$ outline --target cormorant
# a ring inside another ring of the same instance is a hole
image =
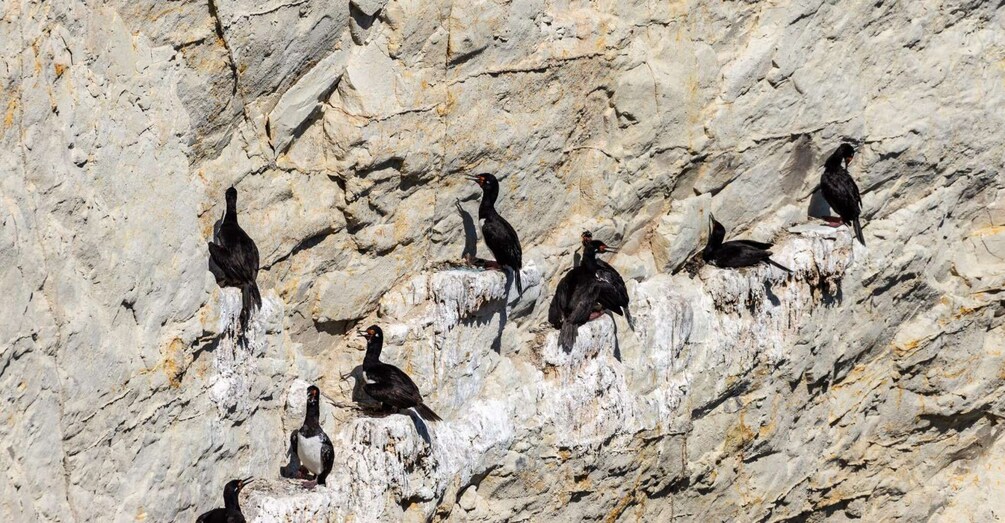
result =
[[[383,404],[385,408],[392,407],[399,409],[413,409],[425,420],[434,422],[443,420],[434,411],[424,404],[420,391],[411,378],[404,372],[395,366],[384,363],[379,360],[383,342],[383,333],[380,327],[373,325],[365,330],[358,333],[367,340],[366,353],[362,367],[363,389],[366,394]]]
[[[854,157],[855,153],[853,146],[847,143],[843,143],[828,158],[825,163],[825,168],[820,184],[822,195],[829,205],[841,218],[840,223],[853,226],[858,241],[864,246],[865,243],[860,223],[860,216],[862,204],[859,188],[848,172],[847,167]],[[839,223],[830,222],[835,228]]]
[[[736,268],[753,266],[763,262],[774,266],[791,273],[790,269],[776,262],[770,258],[772,244],[746,240],[736,240],[724,242],[725,232],[724,226],[716,220],[710,212],[710,229],[708,242],[702,253],[702,258],[707,262],[721,268]]]
[[[227,209],[222,224],[214,242],[208,243],[211,261],[219,270],[213,271],[218,283],[221,287],[239,287],[242,293],[242,308],[240,316],[240,322],[242,337],[246,331],[248,321],[252,313],[261,306],[261,297],[256,281],[259,268],[259,252],[254,242],[238,224],[236,205],[237,201],[237,191],[233,186],[226,190]]]
[[[325,486],[327,477],[332,469],[334,458],[334,448],[329,438],[320,426],[319,391],[318,387],[312,385],[307,388],[307,402],[304,422],[300,429],[291,433],[291,452],[295,453],[303,467],[316,476],[316,484]],[[312,487],[313,485],[308,482],[305,486]]]
[[[634,330],[634,323],[628,307],[630,301],[626,285],[621,275],[609,264],[605,261],[597,258],[596,262],[598,267],[596,274],[601,283],[601,288],[598,302],[606,309],[625,317],[630,327]],[[592,240],[592,233],[585,230],[582,234],[582,242],[585,248],[586,244]],[[605,247],[606,251],[600,252],[617,252],[609,247]]]
[[[522,265],[522,251],[518,235],[514,229],[496,210],[494,206],[499,194],[499,183],[495,176],[486,173],[468,177],[471,180],[477,182],[484,192],[479,207],[479,218],[485,243],[494,256],[496,265],[503,267],[509,267],[514,273],[517,288],[518,292],[522,292],[522,286],[520,272]]]
[[[245,519],[241,511],[239,504],[239,493],[246,486],[254,480],[250,477],[242,480],[236,479],[227,483],[224,489],[224,508],[216,508],[204,513],[197,518],[196,523],[244,523]]]
[[[596,275],[599,268],[596,258],[597,252],[617,252],[600,240],[584,241],[584,251],[582,264],[569,270],[559,283],[549,309],[549,322],[553,327],[560,329],[559,344],[567,352],[572,350],[578,333],[578,327],[600,316],[602,312],[598,303],[602,289],[608,282],[604,282]]]

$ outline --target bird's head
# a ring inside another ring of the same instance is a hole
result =
[[[231,187],[226,190],[225,196],[227,202],[236,202],[237,198],[237,191],[235,187]]]
[[[467,175],[468,179],[475,182],[484,189],[492,187],[498,187],[498,180],[494,175],[486,173],[474,175]]]
[[[240,493],[243,488],[255,480],[253,479],[255,478],[249,477],[244,479],[235,479],[228,482],[225,487],[225,496],[235,496]]]
[[[585,244],[588,248],[593,250],[599,253],[614,253],[618,250],[609,246],[600,240],[591,240]]]
[[[838,151],[846,166],[851,163],[854,157],[856,152],[854,147],[849,143],[846,142],[839,146]]]
[[[308,406],[315,406],[319,404],[320,391],[318,387],[314,385],[310,385],[307,390],[307,402]]]
[[[374,341],[382,342],[383,334],[382,329],[376,325],[372,325],[365,330],[359,330],[358,333],[361,337],[365,338],[369,344]]]

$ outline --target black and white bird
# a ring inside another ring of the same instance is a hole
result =
[[[493,254],[497,267],[506,267],[513,271],[518,292],[522,292],[522,286],[520,272],[522,265],[522,250],[518,236],[514,228],[495,210],[495,204],[499,194],[499,183],[495,176],[488,174],[480,174],[475,176],[469,176],[470,180],[477,182],[482,189],[483,193],[479,208],[479,219],[485,244]]]
[[[710,222],[708,241],[702,253],[704,261],[721,268],[735,268],[748,267],[764,263],[775,266],[787,272],[792,273],[790,269],[776,262],[770,258],[772,244],[750,240],[735,240],[724,242],[726,232],[724,226],[716,220],[710,212],[709,218]]]
[[[385,408],[404,409],[412,409],[425,420],[433,422],[442,420],[432,409],[425,405],[419,389],[410,377],[396,366],[384,363],[379,360],[382,349],[383,339],[383,333],[380,327],[373,325],[358,333],[367,340],[366,351],[362,368],[363,389],[366,394],[382,404]]]
[[[224,492],[224,508],[216,508],[204,513],[197,518],[196,523],[243,523],[246,521],[241,511],[239,503],[239,495],[242,489],[253,481],[253,477],[244,479],[236,479],[229,482],[225,485]]]
[[[841,224],[851,225],[859,242],[865,246],[860,220],[862,202],[859,188],[846,169],[855,156],[854,146],[844,142],[826,160],[820,186],[822,195],[829,205],[840,217],[840,222],[828,220],[835,227]]]
[[[305,483],[305,487],[312,487],[316,485],[325,485],[327,478],[333,467],[334,455],[334,446],[320,425],[320,410],[319,406],[320,394],[318,387],[312,385],[307,388],[307,402],[304,422],[300,429],[291,434],[290,451],[296,454],[302,467],[315,476],[315,481]]]
[[[579,327],[603,314],[603,307],[599,302],[601,291],[612,283],[598,277],[599,266],[596,257],[597,253],[616,252],[616,250],[607,246],[604,242],[598,240],[584,241],[584,252],[581,264],[569,270],[560,281],[549,308],[549,322],[555,329],[560,329],[559,344],[567,352],[571,351],[576,341]]]
[[[220,287],[236,287],[242,290],[242,308],[240,316],[241,333],[243,338],[251,314],[261,306],[261,298],[257,282],[257,276],[259,268],[259,252],[255,243],[239,225],[237,214],[237,190],[232,187],[226,190],[226,212],[221,226],[213,241],[208,244],[210,255],[210,267]]]
[[[625,317],[630,327],[634,330],[634,322],[629,310],[629,304],[630,300],[625,282],[620,273],[604,260],[596,258],[597,269],[596,274],[601,286],[598,301],[603,308],[617,314]],[[591,231],[583,231],[581,238],[584,249],[587,243],[594,241]],[[603,253],[617,251],[604,244],[604,251],[597,251]]]

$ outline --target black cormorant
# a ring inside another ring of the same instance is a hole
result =
[[[253,478],[247,478],[242,480],[235,479],[227,483],[224,489],[224,508],[217,508],[204,513],[197,518],[196,523],[243,523],[246,521],[241,511],[239,504],[239,493],[246,486],[253,481]]]
[[[239,287],[242,293],[242,308],[240,316],[240,322],[242,337],[246,331],[248,321],[252,313],[261,306],[261,298],[256,279],[259,268],[259,253],[255,243],[238,224],[237,211],[237,190],[231,186],[226,192],[226,213],[219,231],[214,240],[208,244],[212,264],[219,270],[213,271],[218,283],[221,287]]]
[[[596,274],[601,286],[598,302],[606,309],[625,317],[630,327],[634,328],[633,320],[629,311],[629,297],[626,285],[621,275],[609,263],[597,257],[596,262],[598,268]],[[588,242],[592,241],[592,232],[584,231],[582,235],[582,241],[584,248]],[[600,252],[617,252],[608,246],[604,246],[606,250]]]
[[[753,266],[762,263],[769,264],[791,273],[790,269],[776,262],[770,258],[772,244],[746,240],[736,240],[724,242],[725,234],[724,226],[716,220],[710,213],[709,217],[710,223],[710,230],[707,244],[702,253],[702,258],[707,262],[721,268],[736,268]]]
[[[820,186],[822,194],[827,203],[841,217],[841,223],[853,226],[858,241],[864,246],[865,243],[860,223],[862,203],[859,188],[848,172],[847,167],[854,157],[855,153],[853,146],[843,142],[825,162],[825,167]]]
[[[596,258],[597,252],[616,252],[601,241],[593,240],[584,243],[584,252],[581,264],[569,270],[559,283],[549,309],[549,322],[553,327],[560,329],[559,344],[566,352],[573,350],[579,326],[602,315],[602,307],[598,302],[601,291],[605,284],[596,276],[599,268]]]
[[[498,266],[510,268],[514,273],[518,292],[522,292],[522,286],[520,272],[522,265],[522,251],[518,235],[514,229],[496,210],[494,206],[499,194],[499,183],[495,176],[488,174],[480,174],[475,176],[469,176],[470,180],[477,182],[483,190],[483,194],[479,208],[479,218],[485,243],[493,255]]]
[[[367,340],[365,357],[362,367],[363,389],[365,393],[385,406],[400,409],[413,409],[425,420],[434,422],[443,420],[434,411],[424,404],[420,391],[411,378],[404,372],[395,366],[384,363],[379,360],[383,342],[383,333],[380,327],[373,325],[365,330],[358,333]]]
[[[320,411],[319,405],[320,393],[318,387],[312,385],[307,388],[307,402],[304,422],[300,429],[291,433],[291,452],[297,454],[300,464],[316,477],[316,484],[325,485],[327,478],[333,467],[334,455],[334,447],[326,433],[321,428],[319,419]],[[308,483],[304,486],[312,487],[312,483]]]

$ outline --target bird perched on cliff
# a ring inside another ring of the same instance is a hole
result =
[[[305,483],[304,487],[312,487],[316,485],[325,485],[328,476],[332,469],[334,458],[334,448],[329,438],[320,425],[319,417],[320,413],[319,402],[320,391],[318,387],[312,385],[307,388],[307,397],[306,412],[304,422],[300,429],[291,434],[290,451],[298,456],[299,461],[310,473],[315,475],[315,481]]]
[[[598,303],[602,289],[611,282],[603,280],[597,274],[600,269],[596,258],[597,252],[617,252],[599,240],[584,241],[584,252],[581,264],[569,270],[560,281],[549,308],[549,322],[555,329],[560,329],[559,344],[566,352],[571,351],[576,341],[579,326],[600,316],[603,312],[603,306]]]
[[[737,268],[753,266],[762,263],[767,263],[790,273],[790,269],[776,262],[770,258],[772,244],[748,240],[735,240],[724,242],[725,232],[725,227],[709,214],[710,226],[708,242],[702,253],[702,257],[706,262],[721,268]]]
[[[245,334],[250,315],[261,306],[261,298],[256,279],[259,268],[259,252],[255,243],[239,225],[237,214],[237,191],[233,186],[226,190],[226,211],[221,227],[213,242],[208,243],[210,255],[210,267],[221,287],[236,287],[242,290],[242,308],[240,317],[241,337]]]
[[[224,492],[224,508],[216,508],[204,513],[197,518],[196,523],[243,523],[246,521],[241,511],[239,504],[239,494],[243,488],[253,481],[253,477],[244,479],[236,479],[229,482],[225,485]]]
[[[600,258],[596,258],[597,269],[596,274],[601,286],[598,301],[605,309],[625,317],[630,327],[634,330],[634,323],[629,310],[629,298],[626,285],[621,275],[609,264]],[[584,231],[581,236],[583,246],[592,241],[593,237],[591,231]],[[605,251],[597,252],[617,252],[605,244]]]
[[[367,340],[365,357],[362,367],[363,389],[366,394],[383,404],[385,408],[412,409],[425,420],[434,422],[443,420],[434,411],[424,404],[420,391],[411,378],[404,372],[395,366],[381,362],[379,358],[382,350],[383,340],[383,333],[380,327],[373,325],[358,333]]]
[[[493,254],[496,266],[510,268],[514,274],[518,292],[522,292],[522,286],[520,272],[522,265],[522,251],[518,235],[514,229],[496,210],[494,206],[499,194],[499,183],[495,176],[488,174],[480,174],[475,176],[467,176],[471,180],[477,182],[482,189],[483,193],[479,208],[479,219],[485,244]]]
[[[864,246],[865,243],[860,223],[860,216],[862,204],[859,188],[848,172],[847,167],[854,157],[855,153],[853,146],[847,143],[842,143],[826,160],[820,186],[822,194],[828,204],[840,217],[840,221],[828,220],[833,227],[842,224],[852,225],[858,241]]]

